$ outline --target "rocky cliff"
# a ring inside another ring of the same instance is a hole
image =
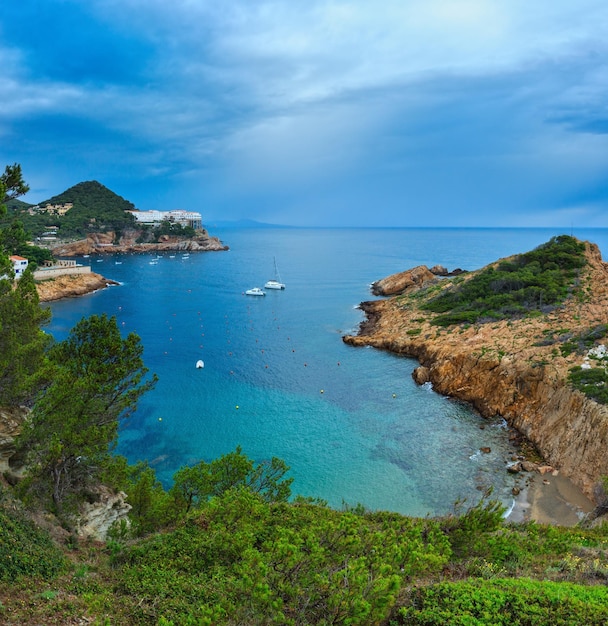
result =
[[[111,285],[118,285],[116,281],[107,279],[100,275],[92,272],[84,274],[66,275],[42,281],[36,285],[40,301],[47,302],[69,297],[74,297],[84,295],[107,287]]]
[[[594,402],[569,386],[567,379],[569,368],[583,361],[583,356],[574,352],[565,356],[559,348],[559,336],[576,336],[608,321],[608,265],[602,261],[599,249],[593,244],[585,243],[587,263],[579,279],[582,288],[577,297],[571,297],[561,306],[545,314],[514,319],[441,328],[431,324],[434,314],[421,310],[423,291],[419,289],[414,294],[361,304],[366,317],[357,336],[344,336],[344,342],[355,346],[368,345],[418,358],[420,366],[413,374],[418,383],[431,382],[437,392],[469,402],[485,417],[499,415],[534,443],[547,462],[559,469],[590,497],[594,497],[594,487],[602,476],[608,475],[608,407]]]
[[[192,239],[186,239],[164,235],[159,243],[137,243],[141,232],[135,229],[130,229],[123,232],[117,242],[115,232],[100,233],[90,233],[86,239],[60,245],[52,250],[54,256],[61,257],[81,256],[87,254],[113,254],[130,252],[139,253],[144,253],[168,251],[186,251],[190,252],[219,251],[229,250],[228,246],[224,245],[217,237],[211,236],[205,231]]]

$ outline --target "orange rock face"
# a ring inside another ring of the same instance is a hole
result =
[[[67,275],[58,277],[40,282],[36,286],[39,298],[41,302],[45,302],[52,301],[68,297],[74,297],[84,295],[107,287],[110,285],[118,285],[115,281],[109,280],[98,274],[94,273],[86,273],[88,274]]]
[[[406,271],[395,274],[373,283],[372,288],[372,294],[377,295],[386,296],[406,293],[421,287],[431,281],[437,280],[437,276],[430,271],[426,266],[422,265]]]
[[[140,253],[146,253],[164,251],[221,251],[229,249],[216,237],[210,236],[204,231],[201,235],[191,239],[181,239],[174,237],[164,237],[160,243],[136,243],[140,232],[135,230],[129,230],[124,232],[117,244],[115,240],[115,233],[111,232],[105,233],[90,233],[86,239],[60,245],[52,250],[54,256],[59,257],[81,256],[87,254],[111,254],[131,252]]]
[[[418,382],[430,381],[437,392],[470,402],[484,417],[499,415],[533,442],[550,465],[556,467],[592,498],[594,486],[608,473],[608,407],[590,400],[567,384],[568,369],[582,362],[581,355],[562,356],[558,343],[548,343],[546,339],[550,330],[565,329],[575,335],[600,324],[608,324],[608,265],[603,262],[598,247],[586,242],[587,264],[580,281],[585,285],[585,301],[572,297],[565,304],[542,316],[444,328],[431,325],[433,314],[419,309],[417,300],[401,296],[387,300],[363,303],[362,308],[368,316],[358,335],[344,337],[344,341],[352,345],[369,345],[418,358],[422,368],[413,375]]]

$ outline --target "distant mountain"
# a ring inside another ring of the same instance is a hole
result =
[[[214,228],[249,228],[253,229],[274,228],[294,228],[291,226],[283,225],[260,222],[249,219],[242,219],[231,221],[221,220],[211,220],[207,225]]]

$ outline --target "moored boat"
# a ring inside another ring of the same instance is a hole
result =
[[[276,259],[275,257],[274,262],[275,278],[269,280],[265,283],[264,287],[268,289],[281,290],[285,289],[285,284],[281,282],[276,263]]]
[[[254,296],[264,296],[266,295],[264,291],[258,287],[254,287],[245,291],[246,296],[247,295]]]

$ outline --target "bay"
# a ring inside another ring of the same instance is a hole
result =
[[[294,494],[323,498],[333,507],[360,503],[366,507],[423,516],[448,513],[458,499],[474,503],[489,486],[508,506],[514,479],[504,468],[512,452],[503,420],[485,421],[467,406],[434,393],[429,386],[418,387],[410,377],[416,361],[369,348],[352,348],[342,343],[341,335],[355,332],[363,317],[356,305],[371,298],[369,284],[388,275],[421,264],[476,269],[496,259],[530,249],[565,231],[558,229],[220,229],[210,231],[231,247],[227,252],[179,254],[133,255],[90,257],[92,270],[122,284],[78,299],[61,300],[50,305],[53,315],[50,331],[60,341],[81,317],[104,312],[115,317],[123,333],[135,332],[143,339],[145,364],[160,377],[157,387],[140,401],[138,410],[121,428],[118,451],[131,461],[148,460],[167,487],[175,471],[187,463],[216,458],[240,445],[248,456],[258,461],[279,455],[291,468]],[[268,292],[264,298],[245,296],[244,291],[274,277],[274,257],[287,289]],[[566,233],[596,242],[604,250],[608,244],[608,229],[578,230]],[[201,370],[194,367],[199,358],[206,364]],[[490,447],[490,454],[480,453],[480,447]]]

